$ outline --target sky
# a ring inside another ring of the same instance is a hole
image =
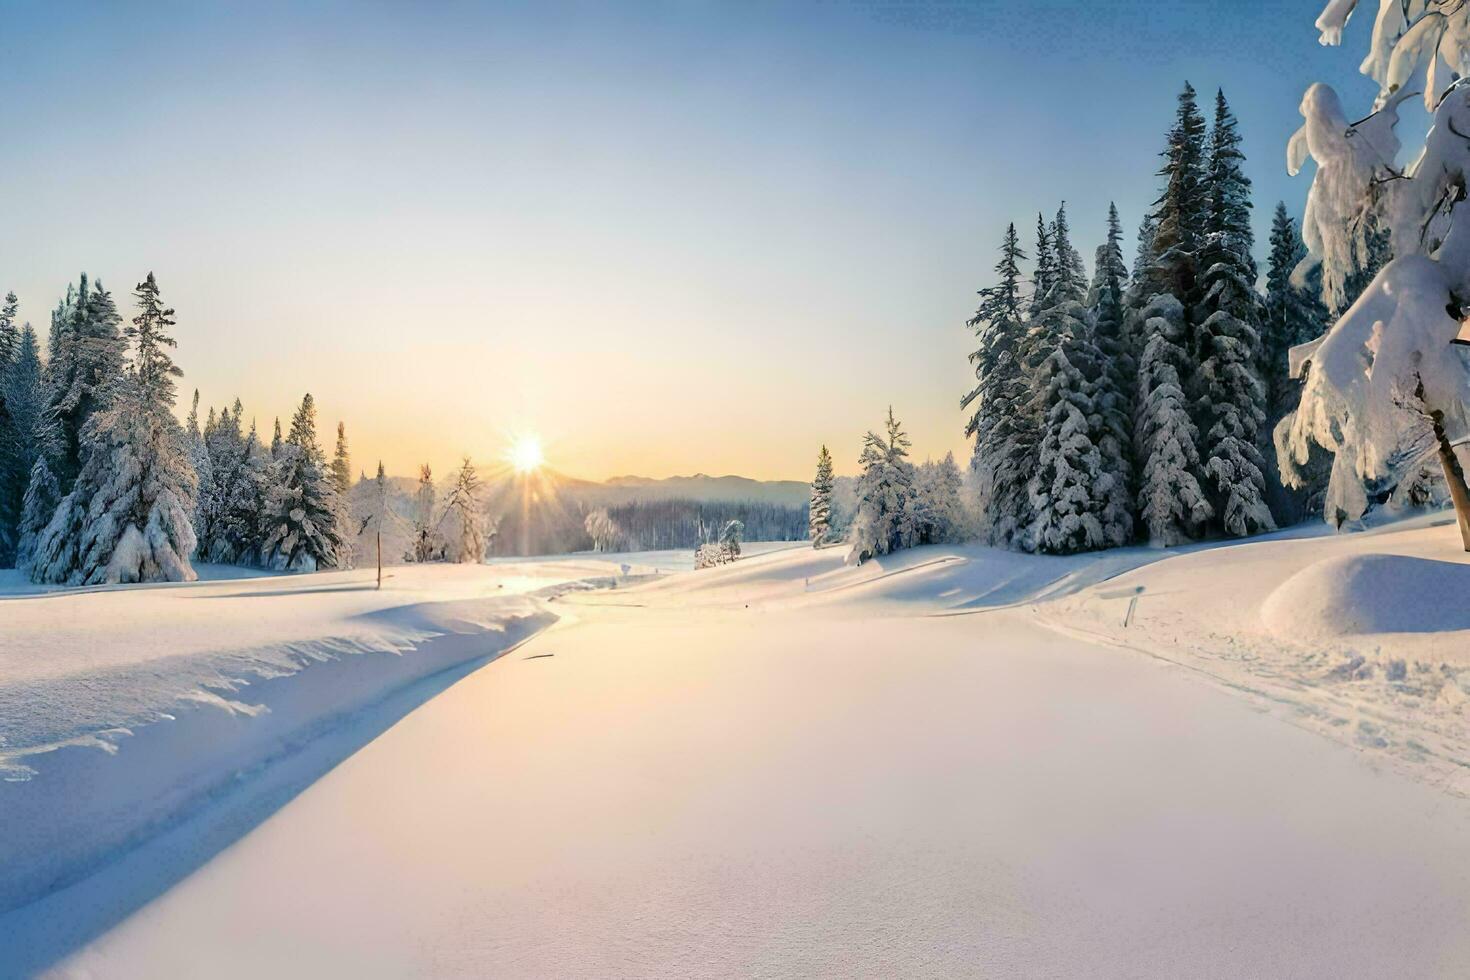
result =
[[[1009,220],[1030,240],[1036,214],[1066,200],[1076,243],[1089,262],[1113,200],[1130,235],[1157,192],[1157,156],[1185,79],[1207,96],[1223,86],[1240,121],[1262,241],[1278,198],[1299,215],[1309,180],[1285,175],[1284,153],[1306,85],[1327,80],[1365,114],[1375,89],[1356,73],[1370,14],[1360,13],[1342,49],[1317,46],[1314,2],[846,0],[647,3],[0,3],[0,287],[20,294],[23,316],[44,332],[57,299],[81,271],[102,280],[131,316],[131,288],[151,270],[178,316],[177,360],[207,406],[240,398],[266,431],[310,390],[327,429],[344,420],[357,468],[412,475],[423,461],[445,474],[463,454],[497,460],[517,436],[539,435],[551,467],[579,477],[735,473],[761,479],[809,479],[820,444],[831,447],[840,472],[854,473],[862,435],[893,405],[919,457],[968,456],[958,398],[971,386],[969,318]]]

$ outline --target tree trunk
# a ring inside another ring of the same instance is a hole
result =
[[[381,531],[376,532],[377,568],[377,589],[381,590],[382,578],[382,562],[381,539]],[[1470,544],[1467,544],[1467,550],[1470,550]]]
[[[1436,411],[1429,413],[1438,448],[1438,453],[1455,511],[1465,551],[1470,553],[1470,489],[1467,485],[1465,474],[1453,447],[1448,440],[1443,425],[1443,412]]]

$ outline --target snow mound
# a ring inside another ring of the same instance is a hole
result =
[[[1277,587],[1262,605],[1261,614],[1267,628],[1279,638],[1306,643],[1343,636],[1380,633],[1425,633],[1470,630],[1470,609],[1460,599],[1470,592],[1470,564],[1411,556],[1383,554],[1357,554],[1329,558],[1306,567]]]

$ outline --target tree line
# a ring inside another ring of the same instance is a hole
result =
[[[1131,267],[1124,255],[1122,219],[1110,204],[1105,241],[1096,248],[1090,279],[1073,238],[1064,202],[1051,219],[1038,215],[1032,253],[1024,251],[1014,222],[1003,233],[994,275],[968,324],[978,339],[970,359],[977,383],[959,402],[974,446],[957,520],[941,531],[925,523],[925,514],[949,507],[947,486],[936,503],[906,459],[907,441],[890,411],[886,436],[869,433],[862,452],[853,519],[843,528],[835,511],[832,460],[823,446],[812,491],[809,534],[817,544],[845,535],[856,559],[965,532],[1020,551],[1063,554],[1139,543],[1168,547],[1210,537],[1248,537],[1321,511],[1332,459],[1316,448],[1281,472],[1271,433],[1287,425],[1301,397],[1302,381],[1287,377],[1288,350],[1321,336],[1391,258],[1388,236],[1368,223],[1331,310],[1324,302],[1320,270],[1313,268],[1296,225],[1282,203],[1274,211],[1264,292],[1257,285],[1250,180],[1245,176],[1238,123],[1222,91],[1216,95],[1212,122],[1207,123],[1192,87],[1185,83],[1161,158],[1159,197],[1141,220]],[[1380,500],[1426,503],[1443,493],[1431,468],[1417,466],[1405,478],[1369,490]],[[1349,515],[1328,513],[1335,524]]]

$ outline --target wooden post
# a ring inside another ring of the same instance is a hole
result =
[[[381,538],[381,532],[379,529],[376,534],[377,566],[377,584],[376,588],[380,590],[382,582],[382,561]]]
[[[1470,553],[1470,489],[1467,485],[1465,474],[1453,447],[1447,437],[1443,424],[1443,412],[1433,410],[1430,414],[1434,434],[1438,445],[1438,453],[1455,512],[1465,551]]]

